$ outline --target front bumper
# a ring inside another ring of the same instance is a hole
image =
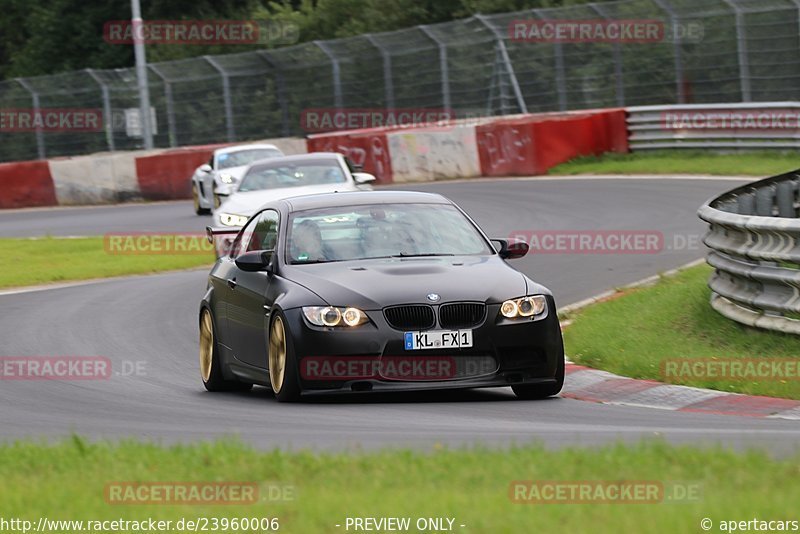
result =
[[[388,325],[381,311],[367,311],[370,323],[352,329],[315,327],[306,322],[300,309],[284,311],[288,329],[291,335],[303,394],[327,394],[357,392],[401,391],[509,386],[519,384],[536,384],[555,383],[559,360],[563,361],[564,353],[560,327],[552,297],[548,296],[548,307],[544,316],[533,320],[510,320],[499,316],[499,304],[488,305],[485,321],[472,329],[473,346],[468,348],[417,350],[409,351],[404,349],[404,331],[394,329]],[[474,371],[449,373],[444,379],[441,374],[421,375],[416,372],[410,380],[398,375],[387,376],[382,373],[368,373],[358,376],[346,372],[341,375],[322,373],[309,380],[309,365],[322,361],[345,362],[378,362],[378,368],[385,369],[400,362],[421,360],[438,362],[450,369],[470,369]]]

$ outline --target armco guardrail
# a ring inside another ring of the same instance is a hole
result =
[[[800,102],[762,102],[758,103],[740,103],[642,106],[627,107],[628,117],[629,144],[632,151],[683,148],[708,149],[765,149],[769,148],[788,149],[800,149]]]
[[[717,270],[708,281],[712,291],[711,306],[726,317],[747,325],[800,335],[800,223],[798,216],[798,191],[800,187],[800,168],[799,170],[758,181],[735,189],[708,202],[700,208],[698,215],[711,226],[703,242],[711,249],[706,261]]]

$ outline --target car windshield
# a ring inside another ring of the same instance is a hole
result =
[[[241,150],[233,152],[219,154],[217,157],[217,166],[218,170],[247,165],[259,160],[264,159],[283,156],[280,150],[268,148],[261,148],[259,149]]]
[[[330,208],[297,212],[291,216],[287,250],[288,262],[293,264],[316,263],[388,257],[442,256],[492,254],[492,250],[474,225],[454,206],[447,204],[377,204],[370,205]]]
[[[270,189],[341,183],[345,183],[347,179],[344,171],[337,160],[325,160],[321,161],[294,162],[290,164],[284,163],[268,163],[256,165],[249,169],[242,181],[238,191],[243,192]]]

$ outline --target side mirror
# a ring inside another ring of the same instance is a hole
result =
[[[529,245],[524,241],[516,239],[493,239],[492,242],[498,244],[499,248],[496,247],[499,256],[504,259],[515,259],[523,257],[529,252]]]
[[[247,252],[238,256],[235,260],[236,266],[240,269],[247,272],[257,272],[267,270],[270,264],[273,252],[271,249],[266,251],[255,251]]]
[[[204,173],[208,173],[212,172],[212,169],[210,165],[208,164],[204,164],[199,167],[200,172]]]
[[[372,174],[361,172],[354,172],[353,177],[356,183],[360,184],[364,184],[376,181],[376,177]]]

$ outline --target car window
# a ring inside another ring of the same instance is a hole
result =
[[[258,220],[258,218],[251,219],[237,236],[231,246],[229,254],[231,258],[235,258],[247,251],[252,236]]]
[[[332,159],[330,160],[318,160],[288,164],[279,162],[258,164],[250,168],[242,180],[238,192],[329,184],[347,183],[347,177],[338,160]]]
[[[473,223],[466,218],[460,210],[449,204],[377,204],[371,205],[330,208],[297,212],[291,216],[287,250],[288,261],[295,264],[353,260],[382,257],[492,254],[492,250]]]
[[[277,242],[279,215],[275,210],[266,210],[259,215],[249,242],[246,249],[247,251],[274,250]]]
[[[276,149],[260,148],[261,149],[241,150],[227,153],[223,153],[218,156],[218,170],[247,165],[259,160],[283,156],[282,152]]]

